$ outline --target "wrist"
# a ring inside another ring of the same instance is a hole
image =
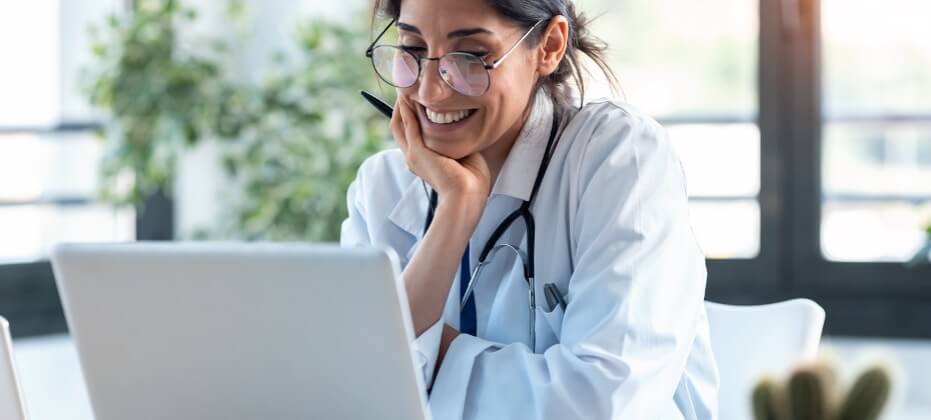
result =
[[[487,197],[483,195],[475,195],[471,197],[467,196],[460,196],[450,197],[445,199],[441,198],[436,211],[438,217],[449,218],[456,220],[471,222],[477,223],[484,211]]]

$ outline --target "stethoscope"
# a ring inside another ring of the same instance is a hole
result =
[[[510,250],[521,260],[523,267],[523,272],[528,288],[529,326],[529,334],[531,347],[535,353],[535,323],[537,304],[536,298],[534,253],[535,247],[535,224],[533,215],[530,209],[551,159],[558,136],[559,122],[559,113],[554,111],[550,136],[534,182],[531,194],[528,200],[523,201],[519,208],[510,213],[495,229],[482,248],[478,261],[471,274],[469,282],[460,302],[460,312],[464,309],[473,292],[477,280],[487,265],[497,253],[503,250]],[[509,244],[496,244],[502,236],[518,219],[523,220],[526,228],[527,248],[526,254],[516,246]],[[424,228],[424,235],[432,223],[438,200],[438,194],[434,190],[430,193],[429,205]],[[551,287],[550,293],[554,293],[555,287]]]

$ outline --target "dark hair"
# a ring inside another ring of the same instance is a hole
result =
[[[577,13],[572,0],[485,0],[494,10],[528,30],[535,24],[542,20],[549,22],[554,16],[563,15],[569,22],[569,41],[564,58],[555,71],[540,81],[540,86],[547,90],[559,106],[571,106],[571,92],[570,79],[574,80],[584,101],[585,85],[580,60],[582,55],[586,56],[595,63],[606,77],[613,88],[617,87],[616,76],[606,61],[605,54],[607,46],[603,41],[591,34],[588,27],[591,21],[582,13]],[[398,19],[402,0],[375,0],[373,19],[380,15],[393,19]],[[547,25],[543,23],[528,38],[530,45],[537,45],[540,41]]]

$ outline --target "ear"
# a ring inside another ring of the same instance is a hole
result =
[[[567,50],[569,37],[569,25],[568,20],[563,16],[559,15],[551,18],[539,45],[538,56],[539,58],[537,70],[541,77],[545,77],[556,71]]]

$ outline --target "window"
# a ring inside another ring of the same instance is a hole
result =
[[[907,267],[904,263],[926,239],[922,227],[931,222],[931,46],[930,3],[925,0],[749,0],[709,0],[702,2],[675,0],[576,0],[578,6],[596,20],[593,31],[611,45],[609,59],[619,76],[625,98],[666,125],[687,174],[692,220],[699,241],[709,258],[708,299],[732,303],[760,303],[800,296],[813,298],[828,310],[827,333],[931,338],[923,319],[931,319],[931,266]],[[172,218],[171,201],[156,200],[143,215],[94,202],[95,164],[103,152],[90,134],[98,117],[84,103],[78,90],[78,71],[87,54],[84,28],[127,2],[119,0],[66,1],[0,2],[0,93],[0,309],[0,314],[13,315],[16,335],[62,330],[64,326],[48,264],[43,261],[48,245],[61,240],[82,241],[164,237]],[[610,93],[596,81],[589,85],[589,97]]]
[[[46,257],[49,245],[63,241],[116,241],[133,239],[135,221],[132,209],[110,207],[93,201],[96,184],[96,164],[101,155],[100,144],[92,134],[79,131],[75,133],[15,133],[0,135],[0,231],[5,232],[0,239],[0,263],[18,261],[35,261]]]
[[[924,242],[926,236],[923,227],[931,223],[931,162],[928,158],[931,141],[931,27],[931,3],[921,0],[898,0],[883,2],[860,0],[823,0],[823,107],[821,247],[825,257],[833,261],[908,261]]]
[[[93,132],[98,118],[84,100],[80,90],[79,69],[87,62],[89,50],[86,32],[89,24],[102,22],[105,15],[121,5],[121,0],[66,1],[41,0],[28,2],[0,2],[0,56],[4,57],[0,71],[0,217],[0,314],[10,318],[15,335],[62,331],[64,324],[50,269],[46,259],[49,246],[59,241],[117,241],[134,239],[136,227],[135,212],[130,208],[116,208],[95,201],[97,164],[103,152]]]
[[[760,132],[756,120],[759,99],[756,84],[756,70],[758,50],[758,10],[754,3],[742,0],[717,0],[701,2],[686,2],[675,0],[630,0],[621,2],[603,0],[581,3],[589,16],[596,16],[594,32],[610,44],[609,59],[620,80],[625,99],[655,117],[665,126],[679,154],[687,174],[693,226],[706,255],[718,259],[752,259],[760,253]],[[594,94],[609,94],[603,85]]]
[[[619,76],[627,100],[658,119],[667,128],[687,173],[693,228],[708,258],[709,278],[708,299],[734,303],[760,303],[800,296],[813,298],[828,310],[827,333],[931,337],[919,320],[931,318],[931,266],[906,267],[905,263],[928,238],[923,228],[931,222],[931,40],[931,3],[921,0],[878,2],[867,0],[783,0],[769,1],[713,0],[698,3],[672,0],[577,1],[589,17],[596,17],[594,32],[611,46],[610,60]]]

